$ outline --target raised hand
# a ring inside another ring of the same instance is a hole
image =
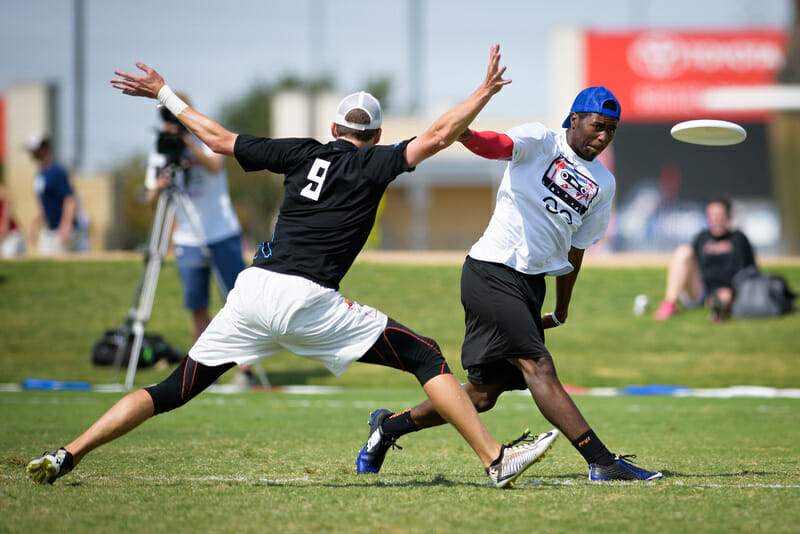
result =
[[[137,96],[156,99],[160,88],[165,85],[164,80],[158,72],[141,62],[136,62],[136,66],[145,73],[143,74],[134,74],[122,71],[113,72],[120,77],[110,80],[111,85],[116,88],[121,90],[124,95]]]
[[[500,91],[504,85],[510,84],[512,80],[504,80],[502,77],[506,70],[506,66],[500,67],[499,62],[501,57],[499,44],[491,47],[487,75],[484,83],[486,87],[490,92],[493,95]]]

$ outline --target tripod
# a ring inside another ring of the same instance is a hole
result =
[[[140,275],[126,319],[117,331],[120,338],[109,382],[115,382],[125,356],[127,341],[132,335],[125,385],[126,389],[132,389],[133,383],[144,338],[144,326],[150,317],[159,275],[169,244],[176,209],[181,208],[196,236],[203,236],[201,224],[186,195],[176,184],[176,178],[182,178],[183,169],[173,165],[170,171],[173,178],[169,186],[159,194],[154,218],[145,255],[145,265]],[[205,240],[201,239],[200,252],[209,263],[223,299],[229,291],[211,258],[211,252],[205,244]],[[259,380],[264,387],[270,384],[260,363],[256,362],[253,366]]]

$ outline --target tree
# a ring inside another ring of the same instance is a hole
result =
[[[800,200],[800,144],[800,110],[795,109],[777,113],[770,124],[770,144],[772,164],[773,195],[779,211],[785,252],[792,254],[800,254],[800,211],[796,208]],[[794,0],[794,19],[790,32],[790,38],[785,63],[778,77],[778,83],[796,85],[800,84],[800,0]]]

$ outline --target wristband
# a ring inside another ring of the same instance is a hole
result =
[[[159,91],[157,95],[157,98],[160,104],[165,107],[176,117],[189,106],[176,95],[168,85],[164,84]]]
[[[551,314],[551,317],[556,326],[560,326],[564,324],[563,322],[559,321],[556,315],[554,310]]]

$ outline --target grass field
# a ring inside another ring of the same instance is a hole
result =
[[[72,474],[47,487],[33,485],[23,474],[26,461],[73,438],[120,397],[120,393],[22,391],[0,393],[4,414],[0,434],[0,532],[434,532],[563,532],[589,529],[599,532],[798,532],[800,505],[800,400],[781,398],[679,398],[659,396],[574,397],[600,436],[617,453],[636,453],[643,466],[665,471],[665,479],[651,483],[588,483],[586,465],[562,436],[549,456],[525,474],[511,492],[489,487],[478,460],[452,428],[442,427],[401,438],[402,451],[391,451],[380,476],[355,476],[352,461],[366,436],[368,412],[377,407],[404,409],[422,398],[413,378],[380,367],[357,365],[337,380],[317,364],[286,354],[263,362],[272,383],[342,386],[322,394],[257,393],[226,395],[207,393],[176,412],[157,417],[129,435],[92,453]],[[742,384],[800,388],[800,314],[772,320],[710,324],[701,311],[687,312],[664,324],[630,313],[634,295],[644,293],[657,302],[666,272],[661,268],[585,268],[578,283],[568,326],[548,332],[548,342],[563,382],[583,386],[623,387],[630,384],[679,384],[700,389]],[[0,262],[0,383],[19,383],[27,377],[107,383],[110,370],[89,365],[91,345],[101,332],[123,320],[140,268],[139,261]],[[458,352],[463,328],[458,293],[459,266],[407,266],[358,263],[341,287],[346,296],[377,307],[440,342],[459,377]],[[177,276],[171,263],[162,273],[149,330],[160,332],[174,345],[189,348],[188,318],[180,306]],[[510,393],[483,419],[498,440],[511,441],[528,425],[535,433],[548,428],[528,396]],[[169,370],[144,369],[137,373],[137,385],[160,380]],[[794,287],[800,287],[800,266],[767,269],[787,276]]]

